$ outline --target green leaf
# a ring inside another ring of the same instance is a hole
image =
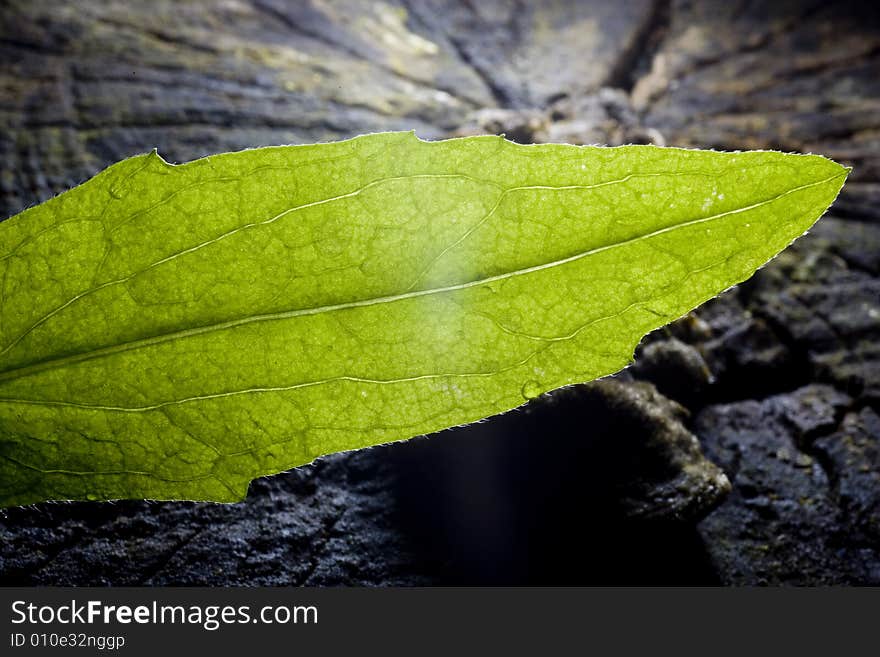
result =
[[[154,152],[119,162],[77,188],[0,224],[0,506],[45,500],[139,498],[240,501],[253,478],[286,470],[325,454],[408,438],[509,410],[548,390],[613,373],[627,365],[640,338],[746,278],[810,227],[837,196],[848,170],[820,156],[762,152],[726,153],[638,146],[612,148],[514,144],[495,136],[427,143],[408,133],[385,133],[329,144],[277,147],[218,155],[173,167]]]

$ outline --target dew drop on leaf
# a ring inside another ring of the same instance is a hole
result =
[[[523,397],[527,400],[533,399],[541,395],[543,391],[539,382],[535,380],[529,380],[524,383],[521,389]]]

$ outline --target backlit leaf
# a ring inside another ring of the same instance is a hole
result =
[[[242,499],[252,479],[309,462],[321,455],[402,439],[504,412],[548,390],[612,373],[627,365],[640,338],[746,278],[811,226],[837,196],[848,170],[822,157],[771,152],[724,153],[639,146],[608,148],[559,145],[520,146],[493,136],[424,143],[410,133],[386,133],[330,144],[266,148],[218,155],[173,167],[155,153],[121,161],[75,189],[0,223],[0,506],[54,499],[150,498],[231,501]]]

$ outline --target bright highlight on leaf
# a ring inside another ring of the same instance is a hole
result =
[[[508,410],[548,390],[615,372],[628,364],[640,338],[746,278],[810,227],[838,195],[848,170],[820,156],[764,152],[724,153],[639,146],[610,148],[557,145],[521,146],[492,136],[423,143],[411,133],[385,133],[329,144],[265,148],[214,156],[173,167],[155,153],[120,161],[81,186],[0,224],[0,506],[47,500],[138,498],[240,501],[253,478],[283,471],[326,454],[412,437]]]

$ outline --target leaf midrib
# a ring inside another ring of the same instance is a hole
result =
[[[848,172],[844,171],[815,182],[803,184],[752,204],[724,212],[685,221],[617,242],[590,249],[563,258],[462,283],[340,303],[266,314],[255,315],[166,333],[59,357],[52,357],[26,365],[0,371],[0,383],[82,362],[148,347],[179,339],[183,339],[267,321],[276,321],[389,303],[472,288],[565,265],[593,255],[681,229],[749,211],[771,204],[792,194],[825,184],[846,176]]]

